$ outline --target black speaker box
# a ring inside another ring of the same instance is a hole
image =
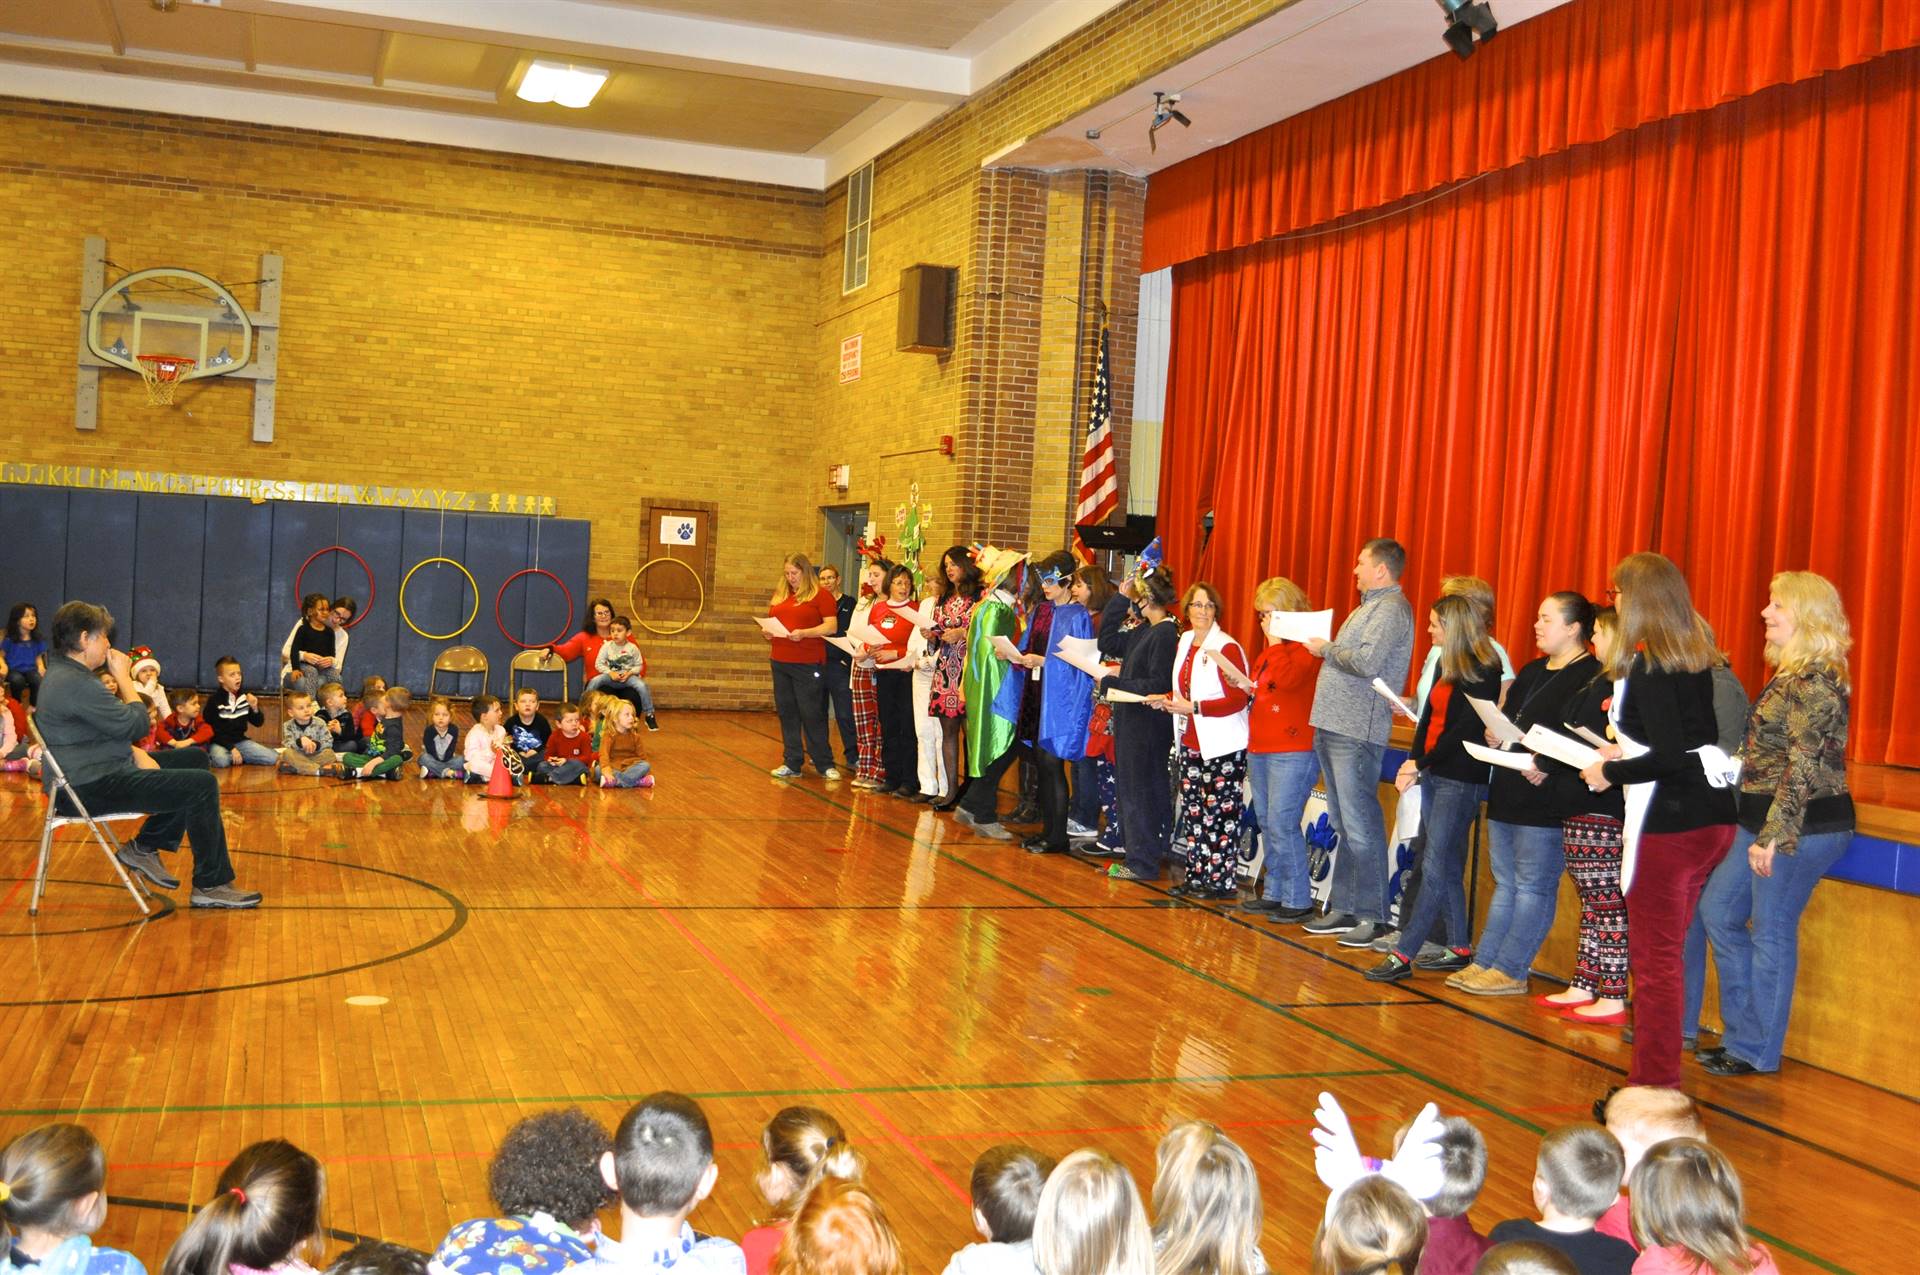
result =
[[[953,305],[957,272],[956,268],[919,264],[902,270],[898,299],[899,307],[897,350],[904,352],[947,353],[952,349]]]

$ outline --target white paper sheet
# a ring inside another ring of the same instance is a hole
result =
[[[1389,847],[1397,846],[1416,837],[1420,831],[1422,811],[1422,790],[1417,784],[1398,795],[1394,828]]]
[[[911,670],[917,667],[918,657],[913,655],[909,655],[895,661],[876,665],[879,670]]]
[[[1478,760],[1490,765],[1517,771],[1534,769],[1532,754],[1527,752],[1495,750],[1466,740],[1463,745],[1468,754]]]
[[[771,638],[780,639],[788,636],[790,630],[779,620],[772,617],[753,617],[762,630]]]
[[[870,647],[888,645],[886,635],[865,619],[857,620],[850,625],[847,636]]]
[[[1266,626],[1268,635],[1277,640],[1290,640],[1302,643],[1312,637],[1330,641],[1332,629],[1332,609],[1312,612],[1276,611],[1269,613]]]
[[[1603,746],[1609,742],[1604,737],[1583,725],[1577,726],[1563,723],[1568,731],[1596,747]]]
[[[1221,654],[1211,650],[1204,650],[1200,653],[1211,663],[1215,665],[1223,678],[1231,684],[1243,690],[1251,690],[1255,688],[1255,682]]]
[[[1654,782],[1628,783],[1623,789],[1624,805],[1621,888],[1623,895],[1630,886],[1643,827],[1656,787]],[[1620,731],[1617,716],[1625,694],[1617,681],[1612,712],[1616,742],[1625,760],[1644,756],[1651,749]]]
[[[997,658],[1010,663],[1019,663],[1023,657],[1023,653],[1007,637],[1000,635],[994,635],[991,641],[992,650]]]
[[[1412,722],[1418,723],[1419,715],[1408,704],[1381,679],[1376,677],[1372,682],[1373,688],[1390,703],[1394,710]]]
[[[1110,674],[1111,670],[1099,660],[1096,640],[1091,638],[1061,637],[1050,656],[1098,679]]]
[[[1468,695],[1468,703],[1486,726],[1489,733],[1503,745],[1518,743],[1523,739],[1523,733],[1504,713],[1495,702]]]
[[[1743,758],[1730,756],[1716,745],[1708,745],[1691,751],[1699,758],[1706,777],[1714,788],[1736,787],[1743,768]]]
[[[1149,697],[1136,693],[1114,688],[1104,692],[1109,703],[1146,703]]]
[[[840,635],[826,636],[825,641],[855,658],[861,658],[865,653],[865,646],[857,641]]]
[[[930,626],[931,615],[924,612],[913,606],[895,603],[888,603],[889,607],[894,613],[902,616],[907,619],[909,623],[918,628],[926,628]]]
[[[1595,749],[1541,724],[1536,724],[1525,733],[1522,743],[1528,750],[1580,770],[1603,759]]]

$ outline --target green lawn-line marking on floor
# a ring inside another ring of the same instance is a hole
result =
[[[1060,1080],[951,1082],[841,1088],[833,1086],[696,1092],[688,1096],[700,1101],[854,1095],[891,1096],[928,1093],[1205,1084],[1247,1084],[1300,1079],[1325,1079],[1400,1074],[1397,1068],[1365,1068],[1321,1071],[1066,1079]],[[313,1102],[177,1104],[0,1109],[0,1117],[15,1118],[157,1114],[213,1114],[233,1112],[410,1109],[497,1105],[562,1106],[589,1103],[633,1103],[648,1095],[633,1093],[317,1101]]]
[[[1535,1134],[1543,1134],[1546,1129],[1518,1115],[1428,1075],[1248,991],[1104,925],[1066,905],[1059,904],[944,849],[921,841],[915,834],[889,825],[804,786],[790,785],[795,790],[943,858],[960,867],[1037,902],[1050,905],[1059,912],[1147,956],[1330,1039],[1407,1076]],[[1750,1227],[1750,1234],[1834,1275],[1854,1275],[1849,1269],[1833,1264],[1788,1242]],[[695,735],[690,738],[745,765],[753,766],[747,759],[718,744]],[[751,734],[759,735],[738,723],[725,722]]]

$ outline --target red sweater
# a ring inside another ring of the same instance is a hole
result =
[[[1263,650],[1252,673],[1256,685],[1249,722],[1250,739],[1248,751],[1252,754],[1263,754],[1307,751],[1313,747],[1313,730],[1309,721],[1320,663],[1302,643],[1279,640]]]
[[[868,622],[888,638],[888,644],[874,649],[871,653],[877,664],[892,663],[904,658],[913,627],[904,617],[898,614],[887,601],[876,602],[868,614]]]
[[[155,734],[161,738],[164,746],[171,747],[171,741],[188,740],[195,746],[205,747],[213,737],[212,729],[203,716],[196,716],[191,729],[182,723],[177,714],[170,713],[163,720],[159,729]]]
[[[583,728],[577,735],[570,736],[557,728],[549,737],[546,746],[546,757],[553,760],[572,760],[589,766],[596,759],[592,732]]]
[[[1250,700],[1249,693],[1232,684],[1223,673],[1220,678],[1222,695],[1196,704],[1196,716],[1230,716],[1246,708]],[[1178,698],[1191,700],[1194,666],[1201,649],[1200,642],[1190,644],[1185,659],[1175,673],[1174,692]],[[1246,657],[1237,643],[1228,640],[1218,653],[1243,674],[1247,672]],[[1197,751],[1200,747],[1196,726],[1189,718],[1180,742],[1184,747]]]

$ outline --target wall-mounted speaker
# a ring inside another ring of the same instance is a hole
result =
[[[920,264],[903,269],[898,296],[898,333],[897,350],[904,352],[946,353],[952,350],[953,310],[957,272],[955,268]]]

